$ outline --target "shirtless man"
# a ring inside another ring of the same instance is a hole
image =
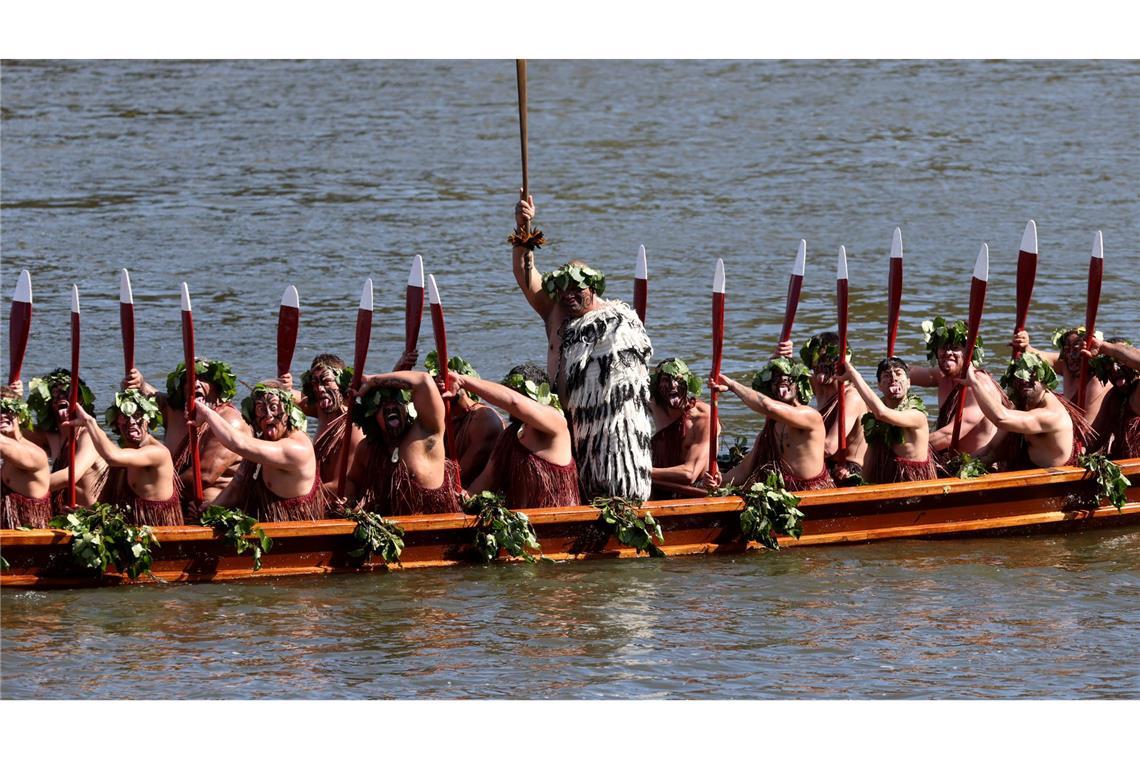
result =
[[[492,408],[480,402],[477,392],[467,390],[467,386],[454,383],[454,394],[452,398],[450,422],[454,429],[454,439],[456,451],[451,455],[458,460],[463,486],[468,488],[484,470],[504,428],[502,419]],[[458,355],[449,356],[448,364],[452,378],[458,378],[462,376],[480,378],[473,366]],[[433,377],[438,377],[438,362],[436,351],[431,351],[425,361],[425,366]]]
[[[1057,330],[1053,335],[1052,345],[1057,351],[1041,351],[1030,345],[1028,332],[1022,330],[1015,335],[1010,345],[1020,351],[1027,351],[1038,355],[1052,367],[1054,371],[1060,374],[1063,381],[1063,394],[1069,402],[1076,404],[1079,387],[1081,359],[1087,331],[1082,327]],[[1091,367],[1086,380],[1085,402],[1082,410],[1087,420],[1096,420],[1110,386],[1099,378],[1095,368]],[[1103,341],[1102,335],[1098,332],[1094,334],[1094,340]]]
[[[1090,360],[1090,368],[1096,366],[1104,375],[1103,380],[1111,387],[1104,399],[1097,417],[1093,424],[1098,440],[1099,450],[1111,459],[1140,458],[1140,351],[1121,336],[1102,341],[1094,337],[1088,349],[1082,351]],[[1106,360],[1110,361],[1112,366],[1107,366]]]
[[[68,428],[84,428],[102,458],[113,468],[99,501],[126,507],[134,524],[154,526],[183,525],[183,515],[171,453],[150,432],[150,426],[159,424],[161,414],[156,404],[138,390],[132,389],[117,394],[106,415],[108,424],[118,431],[123,448],[112,442],[94,418],[79,407],[76,420],[63,423]]]
[[[1000,469],[1014,470],[1040,467],[1075,466],[1091,430],[1079,410],[1054,391],[1058,380],[1051,366],[1034,353],[1027,352],[1011,362],[1002,382],[1017,408],[1009,409],[1003,405],[997,384],[987,375],[971,368],[966,378],[958,381],[974,390],[983,413],[997,426],[999,432],[987,447],[978,454],[980,459],[997,464]]]
[[[436,385],[429,373],[407,371],[366,376],[352,406],[353,421],[363,428],[365,437],[356,451],[348,474],[347,493],[350,499],[358,500],[366,510],[388,515],[462,512],[455,462],[446,458],[444,448],[444,404]]]
[[[708,468],[710,439],[709,431],[711,418],[709,405],[699,399],[700,381],[682,360],[672,357],[657,364],[651,377],[651,407],[655,430],[652,440],[654,499],[670,499],[691,496],[705,496],[708,491],[697,485]]]
[[[543,276],[535,268],[533,249],[541,243],[540,231],[525,232],[536,211],[532,198],[520,199],[515,209],[516,232],[512,235],[514,276],[527,301],[544,321],[548,343],[547,366],[569,420],[579,474],[581,496],[588,501],[598,497],[621,497],[637,500],[649,499],[652,485],[651,423],[648,363],[652,355],[652,345],[634,311],[623,302],[602,300],[606,277],[577,259]]]
[[[877,368],[877,383],[883,398],[876,396],[859,372],[845,361],[841,377],[853,386],[870,410],[860,421],[869,444],[863,471],[868,483],[891,483],[934,479],[938,477],[929,444],[929,424],[925,406],[919,397],[910,394],[910,369],[903,359],[891,357],[880,362]]]
[[[273,522],[322,519],[326,517],[328,499],[322,489],[313,444],[306,432],[307,421],[303,412],[294,404],[291,392],[274,379],[258,383],[243,404],[243,416],[252,424],[253,435],[229,425],[223,417],[208,404],[196,404],[197,422],[210,424],[219,442],[244,460],[230,483],[212,503],[247,510],[261,522]]]
[[[201,507],[192,503],[194,496],[194,479],[188,431],[186,423],[184,391],[186,376],[184,361],[167,376],[165,395],[147,383],[136,368],[132,369],[121,385],[125,389],[136,388],[155,399],[163,413],[165,428],[163,443],[171,451],[176,469],[182,482],[181,492],[187,517],[196,518]],[[241,414],[230,402],[236,393],[237,379],[227,363],[200,358],[195,360],[196,382],[196,406],[208,405],[231,430],[249,435],[250,431]],[[212,427],[199,428],[199,454],[204,503],[212,502],[232,480],[241,462],[240,456],[226,448],[214,434]]]
[[[966,392],[960,432],[959,448],[962,453],[975,454],[990,442],[997,433],[995,424],[982,413],[972,390],[955,383],[963,370],[968,333],[965,323],[961,320],[950,323],[940,317],[922,324],[928,359],[934,366],[928,367],[911,366],[909,372],[912,385],[923,387],[938,387],[939,412],[935,428],[930,434],[930,447],[946,462],[955,454],[949,450],[952,441],[957,400],[960,393]],[[979,366],[984,354],[982,341],[979,335],[971,366]]]
[[[15,529],[21,527],[46,528],[52,516],[52,508],[49,496],[50,466],[46,452],[39,446],[24,437],[21,427],[30,427],[31,418],[28,406],[19,395],[6,388],[0,391],[0,476],[2,483],[0,497],[0,529]]]
[[[511,422],[501,433],[487,465],[470,489],[474,494],[486,490],[504,493],[506,506],[511,509],[556,506],[572,506],[580,504],[577,469],[573,458],[570,433],[557,396],[550,391],[549,376],[533,362],[512,368],[501,385],[469,375],[455,375],[455,388],[474,393],[508,414]]]
[[[35,419],[34,428],[28,433],[28,438],[46,449],[51,462],[50,488],[54,513],[61,514],[69,505],[68,445],[72,432],[63,430],[62,425],[70,419],[70,372],[65,369],[57,369],[49,375],[32,379],[29,385],[28,405]],[[76,506],[87,507],[99,501],[109,470],[107,463],[100,456],[91,439],[84,429],[77,429],[75,465]],[[79,382],[79,403],[90,415],[94,408],[94,395],[80,377]]]
[[[826,465],[824,451],[826,433],[822,417],[818,411],[809,405],[811,398],[807,367],[786,358],[771,359],[757,375],[750,389],[722,374],[709,380],[710,386],[719,392],[730,391],[739,397],[748,407],[767,418],[751,450],[739,464],[723,475],[706,475],[705,483],[715,488],[722,483],[748,486],[765,478],[768,471],[779,471],[788,491],[797,491],[833,488],[834,484]]]

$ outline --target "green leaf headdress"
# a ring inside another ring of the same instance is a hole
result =
[[[303,411],[295,404],[292,394],[286,389],[263,383],[258,383],[254,387],[250,395],[241,402],[241,410],[243,419],[253,427],[256,433],[254,408],[256,397],[266,395],[274,395],[279,398],[285,411],[287,430],[307,430],[307,418]]]
[[[113,430],[117,431],[117,420],[120,415],[131,417],[141,411],[147,422],[149,431],[153,431],[163,424],[162,414],[156,402],[137,389],[129,389],[115,394],[113,402],[105,411],[105,422]]]
[[[406,406],[408,419],[413,421],[417,416],[417,411],[412,400],[412,392],[410,388],[397,388],[380,386],[373,389],[361,396],[356,397],[352,407],[352,420],[361,427],[367,438],[378,441],[382,436],[381,427],[376,421],[375,416],[384,402],[390,399],[395,399]]]
[[[689,394],[694,398],[700,396],[701,382],[689,368],[685,362],[675,357],[670,357],[659,364],[655,369],[650,380],[651,393],[656,397],[659,381],[663,375],[668,375],[682,380],[687,387]]]
[[[29,428],[31,425],[31,414],[28,405],[21,396],[3,394],[0,398],[0,409],[3,413],[12,414],[16,417],[18,426],[24,428]]]
[[[592,289],[597,296],[603,295],[605,288],[605,275],[588,266],[576,264],[567,264],[560,268],[543,275],[542,280],[542,288],[552,299],[557,300],[561,292],[572,289],[579,290],[588,288]]]
[[[456,374],[480,378],[479,374],[471,364],[458,355],[451,355],[448,360],[449,371]],[[424,361],[425,368],[432,377],[438,376],[439,372],[438,353],[433,350],[427,356]],[[478,396],[468,389],[463,390],[472,401],[479,401]]]
[[[1102,354],[1089,361],[1089,369],[1101,382],[1107,385],[1111,382],[1114,366],[1118,366],[1118,362],[1111,357]],[[1103,342],[1129,346],[1133,345],[1130,341],[1122,337],[1111,337]],[[1131,373],[1130,377],[1134,377],[1138,373],[1125,365],[1120,364],[1126,373]]]
[[[1015,378],[1028,382],[1038,380],[1050,390],[1055,390],[1057,385],[1057,376],[1051,365],[1040,358],[1037,354],[1026,352],[1016,359],[1010,362],[1006,372],[1000,379],[1000,383],[1003,388],[1009,391]]]
[[[869,443],[879,443],[889,445],[901,445],[904,441],[904,434],[901,428],[879,420],[869,411],[864,414],[861,421],[865,440]],[[917,395],[907,395],[894,410],[903,411],[911,409],[916,409],[926,414],[927,409],[924,403]]]
[[[921,323],[928,359],[932,363],[937,363],[937,351],[944,346],[952,346],[959,345],[965,347],[968,340],[968,330],[964,321],[959,320],[949,323],[942,317],[937,317],[933,320],[926,320]],[[984,349],[982,337],[979,333],[976,342],[972,362],[976,365],[981,365],[984,358]]]
[[[301,380],[302,394],[308,404],[315,406],[317,402],[314,381],[314,372],[322,368],[328,369],[337,375],[337,383],[342,397],[347,398],[348,391],[354,370],[350,365],[339,369],[322,364],[316,366],[302,373]]]
[[[1051,344],[1059,351],[1063,353],[1065,349],[1065,342],[1069,334],[1076,334],[1083,347],[1087,334],[1086,328],[1082,325],[1074,328],[1060,328],[1054,331],[1051,336]],[[1088,364],[1090,371],[1103,383],[1107,383],[1112,371],[1114,362],[1112,358],[1102,355],[1090,360]],[[1104,336],[1100,330],[1096,330],[1093,334],[1098,341],[1104,341]]]
[[[817,335],[812,337],[801,347],[799,354],[802,361],[809,370],[813,370],[821,360],[834,364],[839,359],[839,349],[838,342],[830,341],[824,341]],[[846,360],[851,360],[852,353],[848,345]]]
[[[210,383],[217,391],[221,402],[229,401],[236,395],[237,387],[237,378],[231,367],[224,362],[205,359],[195,359],[195,376]],[[173,408],[182,409],[185,405],[184,389],[186,378],[185,362],[180,362],[176,367],[167,377],[167,395],[168,401]]]
[[[801,363],[785,357],[778,357],[771,360],[759,371],[755,375],[752,382],[752,388],[771,398],[775,398],[775,376],[777,372],[791,378],[794,383],[799,401],[804,404],[808,404],[814,395],[810,385],[810,371]]]
[[[506,377],[502,384],[543,405],[551,406],[556,409],[563,411],[557,394],[551,392],[549,383],[535,384],[533,380],[528,380],[521,374],[516,373]]]
[[[60,368],[45,376],[33,378],[29,384],[28,406],[35,419],[35,428],[53,433],[58,430],[57,420],[51,410],[51,393],[55,387],[70,391],[71,375],[69,370]],[[90,414],[94,414],[94,394],[79,377],[79,403]]]

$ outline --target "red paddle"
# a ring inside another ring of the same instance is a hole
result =
[[[1036,225],[1034,220],[1030,220],[1026,225],[1020,245],[1017,268],[1015,334],[1026,329],[1027,316],[1034,284],[1038,260],[1038,246]],[[1023,353],[1014,348],[1013,355],[1015,361]]]
[[[725,274],[723,260],[718,258],[715,266],[712,290],[712,364],[711,377],[715,379],[720,375],[721,371],[724,329],[725,292]],[[708,472],[713,475],[718,474],[717,454],[719,449],[718,432],[718,392],[714,389],[710,389],[710,406],[709,459]]]
[[[204,500],[201,472],[198,429],[195,417],[196,405],[196,355],[194,347],[194,329],[191,303],[187,285],[184,281],[181,285],[181,318],[184,360],[186,371],[186,377],[184,390],[188,440],[191,453],[193,480],[193,499],[199,506]]]
[[[9,331],[9,385],[19,380],[26,351],[30,331],[32,310],[32,295],[30,273],[24,269],[19,275],[10,310]]]
[[[405,353],[416,350],[421,326],[425,292],[424,287],[424,277],[422,257],[416,254],[411,268],[406,289],[405,326]]]
[[[135,354],[134,350],[135,336],[135,327],[133,294],[128,271],[123,268],[120,272],[120,292],[119,301],[120,323],[124,362],[124,375],[130,374],[131,369],[135,367]]]
[[[645,325],[648,288],[647,259],[644,245],[640,245],[635,273],[634,290],[634,308],[643,325]]]
[[[888,291],[887,348],[887,357],[895,356],[895,347],[899,322],[903,281],[903,250],[901,229],[896,227],[893,234],[889,264]]]
[[[80,312],[78,292],[77,286],[73,285],[71,297],[71,368],[70,391],[70,410],[69,419],[73,421],[78,419],[79,396],[80,323]],[[71,510],[76,509],[76,476],[75,471],[76,449],[76,434],[73,428],[69,438],[68,449],[68,502]]]
[[[846,362],[847,344],[848,310],[848,272],[845,248],[842,244],[839,248],[837,264],[836,285],[838,321],[839,349],[839,362]],[[836,380],[837,394],[837,411],[838,435],[837,454],[846,451],[845,389],[841,380]]]
[[[294,354],[299,328],[299,295],[295,286],[289,284],[283,293],[280,307],[277,334],[277,376],[282,376],[289,372]]]
[[[798,307],[805,269],[806,255],[806,241],[801,239],[799,243],[796,258],[789,279],[784,320],[780,335],[780,343],[790,340],[792,327]]]
[[[1094,332],[1101,291],[1104,263],[1103,240],[1102,232],[1098,230],[1095,235],[1089,266],[1085,327],[1086,332],[1085,347],[1089,348]],[[1087,356],[1082,356],[1079,383],[1076,403],[1083,411],[1085,403],[1088,363]]]
[[[361,386],[365,363],[369,347],[373,313],[373,283],[369,277],[363,286],[358,310],[356,328],[353,373],[350,385],[353,399]],[[351,427],[346,430],[338,468],[337,496],[342,499],[345,495],[349,456]],[[346,424],[351,425],[351,416]]]
[[[442,305],[434,275],[428,274],[428,298],[431,311],[431,318],[439,366],[445,391],[454,390],[448,365],[449,359],[447,345],[446,329]],[[450,399],[444,399],[445,409],[445,450],[458,465],[459,456],[455,448],[454,427],[451,421],[451,404]]]
[[[961,377],[965,377],[970,367],[975,347],[985,300],[988,279],[989,261],[988,245],[983,243],[978,254],[972,279],[968,324],[968,335]],[[958,450],[963,411],[967,389],[963,388],[958,397],[955,413],[955,418],[950,448],[953,452]]]

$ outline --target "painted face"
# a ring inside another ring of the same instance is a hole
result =
[[[54,411],[58,422],[64,422],[70,419],[70,397],[69,399],[70,388],[62,385],[57,385],[51,388],[51,407]]]
[[[835,375],[836,363],[827,359],[820,358],[812,369],[812,377],[820,386],[832,384],[835,380]]]
[[[148,423],[144,414],[140,413],[130,416],[120,413],[115,421],[120,436],[124,442],[134,447],[140,446],[148,434]]]
[[[942,372],[947,375],[956,375],[960,373],[964,365],[964,346],[960,345],[944,345],[938,349],[937,354],[938,365]]]
[[[1109,381],[1115,388],[1124,389],[1131,385],[1136,379],[1138,373],[1130,367],[1125,367],[1115,361],[1109,374]]]
[[[685,406],[688,399],[686,383],[680,378],[663,372],[658,380],[657,391],[657,396],[669,409],[679,409]]]
[[[1065,340],[1065,347],[1061,354],[1066,367],[1070,373],[1076,374],[1080,371],[1081,359],[1080,351],[1084,344],[1080,335],[1074,333],[1067,336]]]
[[[18,425],[18,417],[14,412],[4,411],[0,413],[0,434],[11,437],[15,436]]]
[[[562,292],[560,299],[560,303],[567,312],[573,316],[580,316],[588,311],[593,306],[594,295],[593,291],[588,288],[579,290],[573,289],[568,289]]]
[[[341,408],[343,400],[338,381],[338,374],[328,368],[323,368],[314,381],[314,388],[318,410],[325,412],[330,412]]]
[[[285,413],[285,407],[282,401],[275,393],[265,393],[254,400],[254,419],[258,436],[263,439],[273,441],[279,440],[287,435],[287,427]]]
[[[900,401],[905,398],[911,386],[908,372],[900,367],[894,367],[887,371],[883,372],[878,382],[878,386],[885,399]]]
[[[776,399],[788,404],[794,404],[796,397],[796,387],[793,379],[779,372],[773,372],[773,388]]]
[[[195,396],[197,400],[212,404],[216,403],[219,399],[213,385],[208,381],[200,377],[196,376]]]
[[[1012,385],[1012,399],[1021,410],[1031,409],[1040,405],[1044,399],[1046,389],[1044,385],[1036,380],[1026,381],[1014,377]]]
[[[376,414],[376,421],[380,427],[385,442],[394,446],[400,440],[410,427],[411,423],[407,415],[407,406],[398,400],[390,399],[382,402]]]

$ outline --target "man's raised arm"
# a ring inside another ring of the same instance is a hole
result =
[[[554,303],[542,288],[542,277],[535,265],[534,252],[528,246],[515,244],[512,249],[513,271],[517,282],[528,302],[545,321],[553,310]],[[520,199],[515,207],[516,235],[527,229],[535,214],[535,208],[532,197],[524,198],[520,188]]]

